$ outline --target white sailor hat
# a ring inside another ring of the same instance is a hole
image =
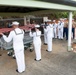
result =
[[[47,22],[51,22],[50,18],[49,20],[48,18]]]
[[[12,27],[14,25],[18,26],[19,24],[19,22],[15,21],[13,22],[12,23]]]
[[[30,22],[30,20],[27,20],[27,22]]]
[[[48,20],[44,21],[44,22],[48,22],[46,21]]]
[[[64,19],[62,18],[60,18],[60,21],[64,21]]]
[[[64,18],[65,21],[67,18]]]
[[[62,18],[59,19],[62,20]]]
[[[39,28],[41,26],[39,25],[35,25],[35,28]]]

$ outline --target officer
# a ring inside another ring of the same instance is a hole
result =
[[[51,20],[49,20],[47,21],[48,25],[45,30],[47,34],[47,45],[48,47],[46,51],[51,52],[52,50],[52,44],[53,32],[53,25],[51,24]]]
[[[9,41],[13,40],[13,47],[15,54],[17,65],[17,67],[16,72],[21,73],[25,71],[25,66],[24,53],[24,43],[23,45],[24,32],[22,29],[18,28],[19,24],[19,22],[16,21],[12,22],[12,27],[15,29],[11,31],[8,37],[6,36],[2,33],[0,33],[3,37],[6,42],[11,42]]]
[[[69,20],[65,19],[63,32],[63,36],[64,38],[66,34],[66,40],[68,40],[68,21]]]
[[[41,31],[39,30],[40,26],[39,25],[35,25],[35,31],[33,33],[30,29],[30,34],[29,32],[30,37],[33,37],[33,42],[35,51],[36,57],[35,61],[40,61],[41,59],[41,37],[40,39],[41,35]]]

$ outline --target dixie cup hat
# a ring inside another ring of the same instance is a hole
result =
[[[15,25],[17,25],[18,27],[19,23],[20,22],[15,21],[13,23],[12,21],[12,26]]]
[[[49,20],[48,18],[47,22],[51,22],[50,18]]]

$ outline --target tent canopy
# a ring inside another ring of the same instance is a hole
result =
[[[61,10],[70,11],[76,11],[76,6],[75,8],[76,4],[76,1],[74,0],[0,0],[0,12],[28,12],[40,10],[47,9]]]

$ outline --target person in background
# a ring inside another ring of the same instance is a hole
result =
[[[53,32],[53,25],[51,24],[51,20],[49,20],[47,21],[48,25],[45,29],[44,27],[46,34],[47,32],[47,50],[45,51],[51,52],[52,50],[52,44]]]
[[[10,28],[12,27],[10,22],[8,22],[7,27]]]
[[[29,34],[31,38],[32,36],[33,38],[33,42],[35,51],[35,55],[36,55],[35,61],[40,61],[41,59],[41,37],[40,39],[41,35],[41,31],[39,30],[40,26],[41,25],[35,25],[35,31],[32,32],[31,29]]]
[[[73,21],[72,26],[72,37],[74,40],[75,36],[75,22],[73,18],[72,23]]]
[[[75,32],[74,39],[76,39],[76,21],[74,21],[75,28]]]
[[[13,40],[13,47],[16,59],[17,65],[17,67],[16,72],[21,73],[25,71],[25,65],[24,52],[24,43],[23,45],[24,32],[22,29],[18,28],[19,24],[19,22],[15,21],[11,23],[13,24],[12,25],[13,29],[10,33],[8,37],[6,36],[2,33],[0,33],[1,36],[2,34],[2,36],[6,42],[11,42],[9,41]]]

